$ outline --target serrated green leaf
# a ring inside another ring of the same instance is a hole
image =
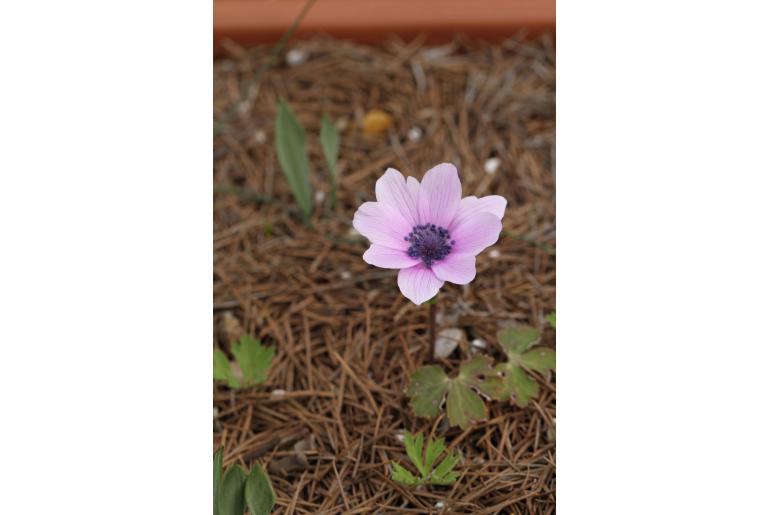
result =
[[[221,494],[222,474],[223,449],[220,447],[214,455],[213,476],[213,511],[214,515],[219,515],[219,498]]]
[[[453,483],[459,475],[455,472],[451,472],[455,465],[459,462],[460,458],[459,454],[454,453],[447,456],[436,468],[431,476],[431,482],[434,484],[445,485]]]
[[[540,333],[534,328],[524,326],[522,327],[509,327],[500,330],[497,335],[500,343],[506,352],[511,352],[519,354],[525,351],[540,338]]]
[[[445,448],[444,438],[439,438],[434,440],[429,440],[429,441],[426,447],[425,456],[425,470],[431,471],[436,460],[441,454]]]
[[[403,467],[397,463],[392,463],[392,479],[400,483],[410,486],[415,486],[421,482],[413,474]]]
[[[454,426],[459,426],[463,429],[470,427],[474,422],[486,419],[487,412],[486,407],[482,399],[474,392],[462,384],[456,381],[452,381],[449,386],[448,390],[447,405],[447,414],[450,424]]]
[[[296,201],[304,217],[308,218],[312,211],[312,204],[310,178],[310,165],[307,153],[305,131],[286,102],[282,99],[279,103],[276,124],[276,148],[280,165],[292,191]]]
[[[269,478],[261,466],[257,463],[253,467],[245,483],[244,497],[251,515],[266,515],[270,513],[275,503],[275,494]]]
[[[554,329],[556,328],[556,315],[555,311],[547,315],[545,318]]]
[[[495,368],[504,375],[503,380],[504,386],[499,398],[513,398],[517,405],[523,407],[527,405],[531,398],[538,394],[539,388],[536,382],[526,374],[525,369],[541,373],[554,369],[556,356],[554,350],[546,347],[536,347],[529,349],[539,338],[537,331],[529,327],[503,329],[498,334],[501,344],[506,352],[508,361],[499,365]]]
[[[326,113],[323,113],[320,132],[320,140],[321,146],[326,162],[329,173],[331,194],[331,207],[334,208],[336,204],[336,189],[337,181],[336,172],[340,141],[339,134],[336,127],[331,121]]]
[[[227,381],[229,387],[238,387],[240,384],[236,377],[232,373],[230,362],[224,353],[218,349],[214,349],[214,353],[213,357],[214,363],[214,379],[217,380]]]
[[[404,443],[410,460],[420,472],[420,477],[415,476],[405,468],[394,462],[392,476],[394,480],[412,486],[430,483],[437,485],[447,485],[453,483],[459,475],[451,470],[459,460],[459,455],[448,455],[433,471],[433,465],[445,448],[444,439],[440,438],[434,440],[429,438],[425,446],[425,456],[421,455],[424,441],[422,433],[413,434],[404,432]]]
[[[440,408],[445,396],[448,379],[443,370],[438,365],[428,365],[418,369],[412,374],[410,384],[406,394],[411,398],[411,405],[415,415],[423,417],[436,417],[440,412]]]
[[[417,416],[430,417],[438,415],[442,401],[446,395],[447,413],[450,424],[465,429],[474,422],[485,419],[487,411],[479,393],[491,398],[499,398],[504,388],[501,378],[491,366],[491,358],[484,356],[477,356],[461,365],[455,378],[448,378],[441,368],[435,365],[423,366],[414,373],[407,393],[411,400],[412,408]]]
[[[244,503],[244,484],[246,479],[246,475],[242,468],[238,465],[234,465],[225,472],[220,491],[218,506],[219,508],[219,515],[243,515],[245,506]]]
[[[417,435],[413,435],[407,431],[404,434],[404,442],[407,454],[411,461],[415,465],[422,476],[426,476],[429,470],[425,470],[422,453],[423,449],[423,440],[424,438],[422,433],[417,433]]]
[[[491,398],[497,398],[503,390],[502,380],[491,366],[492,362],[491,358],[484,356],[477,356],[462,364],[457,377],[450,380],[447,396],[447,414],[450,424],[466,429],[475,422],[485,420],[487,416],[486,406],[477,391]]]
[[[505,374],[504,379],[505,387],[502,398],[507,398],[512,397],[518,406],[525,407],[528,403],[530,399],[538,394],[539,390],[537,383],[528,376],[522,368],[514,365],[510,365],[506,363],[498,365],[498,370]]]
[[[267,347],[262,345],[260,340],[255,339],[248,335],[243,335],[239,342],[235,342],[231,345],[231,349],[242,372],[242,386],[247,387],[256,385],[265,381],[270,366],[275,352],[272,347]]]
[[[519,360],[520,364],[525,368],[541,373],[544,373],[551,369],[555,369],[556,363],[556,355],[554,350],[546,347],[537,347],[521,355]]]

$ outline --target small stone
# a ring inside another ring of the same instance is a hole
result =
[[[435,503],[434,507],[437,509],[443,509],[445,506],[444,502],[440,501],[439,501]]]
[[[340,273],[340,277],[344,280],[348,280],[352,278],[352,273],[346,270]]]
[[[315,203],[320,204],[324,201],[325,197],[325,192],[321,190],[317,190],[319,191],[316,191],[314,196],[315,198]]]
[[[258,144],[262,144],[266,143],[267,139],[267,136],[265,131],[261,129],[259,129],[255,131],[254,136],[255,140]]]
[[[295,67],[307,61],[308,55],[307,51],[299,48],[295,48],[286,53],[286,61],[289,66]]]
[[[484,164],[484,169],[487,174],[492,174],[496,172],[501,164],[501,160],[497,157],[493,157],[486,160]]]
[[[276,398],[282,398],[286,395],[286,391],[282,389],[274,389],[271,393],[271,397]]]
[[[421,139],[422,135],[422,130],[417,126],[413,126],[408,130],[407,134],[407,138],[411,141],[417,141]]]
[[[464,332],[458,328],[450,328],[439,331],[434,346],[434,356],[438,358],[446,358],[454,352],[460,342],[464,337]]]
[[[395,433],[395,437],[399,442],[403,442],[404,440],[404,431],[402,430],[397,430]]]
[[[496,259],[500,257],[500,253],[499,250],[495,249],[492,249],[489,253],[489,257],[493,259]]]
[[[478,338],[474,338],[471,342],[470,346],[476,349],[486,349],[488,344],[485,340]]]

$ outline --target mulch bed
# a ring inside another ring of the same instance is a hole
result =
[[[554,181],[555,79],[554,50],[550,38],[528,43],[513,39],[495,46],[458,40],[441,48],[394,42],[379,49],[323,38],[292,44],[307,61],[290,67],[284,60],[264,73],[247,95],[241,96],[270,55],[270,46],[245,50],[229,44],[229,56],[214,62],[214,121],[221,126],[214,136],[214,345],[228,352],[229,342],[247,331],[278,350],[267,382],[255,388],[233,391],[222,385],[214,385],[214,448],[224,446],[225,464],[239,463],[249,468],[256,460],[267,467],[277,495],[276,513],[553,513],[555,509],[555,375],[539,379],[540,393],[525,410],[506,402],[489,402],[490,418],[466,431],[449,427],[444,415],[434,420],[415,418],[404,395],[412,371],[430,361],[427,308],[413,305],[397,291],[396,271],[373,268],[361,260],[368,243],[351,229],[352,214],[363,201],[374,200],[374,182],[389,165],[418,178],[437,162],[453,162],[460,171],[464,195],[503,194],[509,201],[500,241],[477,258],[477,278],[468,286],[445,285],[438,296],[438,327],[460,327],[468,338],[441,365],[450,373],[475,350],[466,342],[479,337],[490,344],[482,352],[503,360],[494,333],[503,324],[522,323],[543,329],[543,345],[555,346],[555,335],[543,319],[555,306],[555,194]],[[313,185],[318,202],[309,226],[302,223],[276,157],[273,128],[278,100],[285,97],[307,130]],[[445,436],[449,447],[461,453],[460,479],[451,487],[407,488],[389,479],[391,461],[411,468],[398,435],[405,429]],[[327,112],[341,129],[339,203],[334,211],[327,208],[329,185],[318,136],[322,112]],[[362,119],[371,108],[392,114],[396,125],[382,136],[366,136],[361,129]],[[499,159],[499,169],[489,174],[484,165],[492,157]]]

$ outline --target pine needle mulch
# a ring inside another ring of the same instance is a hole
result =
[[[526,43],[513,40],[494,46],[458,41],[440,48],[394,42],[379,49],[323,38],[294,44],[301,64],[290,66],[283,60],[267,71],[240,102],[257,69],[270,58],[269,46],[246,50],[230,45],[228,57],[215,61],[214,121],[223,127],[214,137],[214,345],[229,353],[229,343],[247,331],[278,350],[266,384],[236,391],[215,384],[213,448],[224,446],[225,464],[259,462],[268,469],[278,498],[274,513],[555,513],[555,376],[538,378],[540,393],[526,409],[509,402],[489,402],[489,419],[465,431],[449,427],[445,416],[432,420],[415,418],[404,395],[410,373],[430,360],[426,307],[414,307],[397,289],[395,271],[372,268],[360,258],[368,244],[350,228],[353,213],[362,202],[374,199],[374,182],[389,165],[419,178],[428,168],[444,160],[458,165],[465,195],[501,194],[509,200],[501,241],[478,257],[476,279],[467,286],[444,285],[437,304],[439,328],[460,327],[466,338],[441,365],[450,372],[476,351],[504,360],[494,335],[500,326],[511,323],[528,324],[543,330],[542,344],[555,346],[555,335],[544,320],[555,305],[555,206],[554,177],[555,81],[554,50],[549,39]],[[302,223],[277,160],[273,136],[277,100],[284,97],[307,129],[317,206],[309,226]],[[408,488],[390,480],[390,462],[410,466],[400,439],[404,429],[445,437],[450,448],[461,453],[460,478],[452,487]],[[339,201],[335,211],[328,210],[329,186],[318,136],[322,112],[327,112],[341,130]],[[381,136],[365,136],[360,128],[366,112],[377,108],[393,116],[394,126]],[[475,339],[488,343],[485,349],[468,343]]]

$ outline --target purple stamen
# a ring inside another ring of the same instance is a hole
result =
[[[450,240],[451,236],[448,230],[434,224],[423,224],[415,226],[406,238],[404,239],[410,243],[407,254],[411,257],[419,259],[424,263],[426,267],[430,268],[433,263],[441,260],[451,252],[455,240]]]

